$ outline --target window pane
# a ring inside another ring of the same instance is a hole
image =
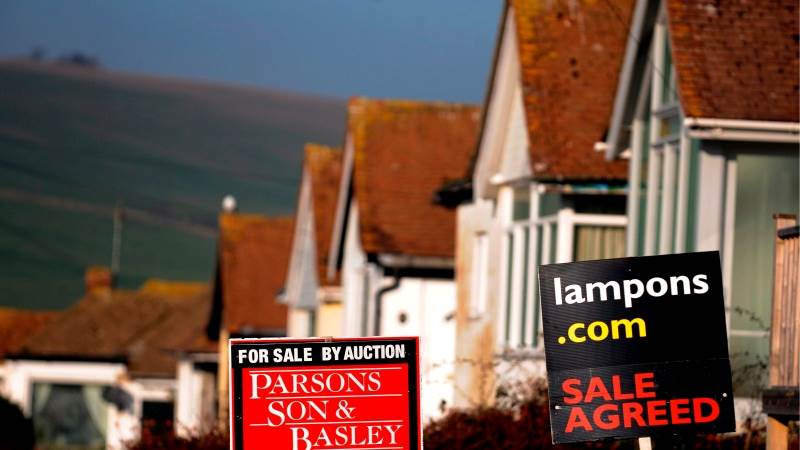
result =
[[[66,447],[105,448],[107,405],[102,396],[102,385],[78,385],[35,383],[33,387],[33,420],[37,444],[41,448],[62,448]]]
[[[679,115],[674,115],[660,119],[659,136],[664,137],[672,135],[677,135],[680,131],[681,123],[681,119]]]
[[[511,319],[513,291],[512,275],[514,270],[514,256],[513,252],[514,246],[514,236],[512,232],[508,232],[506,241],[507,243],[507,272],[505,275],[505,292],[506,296],[505,325],[505,329],[504,342],[509,342],[511,329]]]
[[[514,200],[513,205],[512,220],[516,221],[521,220],[527,220],[530,216],[530,195],[528,186],[514,188]]]
[[[528,306],[527,297],[527,293],[529,280],[528,278],[529,250],[530,229],[526,226],[523,230],[523,237],[522,256],[522,283],[520,296],[522,304],[521,305],[521,337],[520,341],[524,346],[527,326],[527,318],[528,314],[527,310]]]

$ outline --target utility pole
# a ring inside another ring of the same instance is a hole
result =
[[[124,208],[122,202],[118,201],[114,209],[113,216],[113,229],[112,242],[111,265],[111,277],[112,287],[115,287],[118,281],[120,267],[121,249],[121,243],[124,218]]]

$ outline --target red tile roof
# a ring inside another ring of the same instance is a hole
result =
[[[276,296],[284,284],[288,267],[293,229],[293,219],[288,217],[270,218],[257,215],[232,213],[220,216],[219,268],[223,309],[223,325],[231,333],[245,333],[263,331],[286,332],[287,308],[276,301]]]
[[[667,0],[669,27],[680,98],[686,116],[691,117],[798,122],[798,81],[800,74],[798,55],[798,4],[796,0]]]
[[[21,345],[17,353],[27,357],[83,360],[110,359],[127,362],[129,371],[136,376],[173,376],[175,371],[175,358],[170,349],[198,333],[205,327],[211,303],[210,288],[204,283],[171,282],[151,279],[136,291],[125,290],[97,291],[86,294],[81,300]]]
[[[462,178],[467,169],[478,131],[479,110],[476,106],[435,102],[354,98],[349,103],[348,132],[352,138],[354,153],[353,186],[359,212],[361,243],[366,253],[391,253],[421,256],[452,257],[454,250],[455,219],[453,211],[434,205],[432,201],[435,191],[445,183]]]
[[[565,0],[511,0],[517,31],[524,99],[530,144],[529,151],[534,178],[546,180],[622,180],[627,179],[627,163],[623,161],[606,162],[603,153],[594,151],[594,144],[603,139],[610,117],[619,73],[626,45],[627,34],[634,0],[577,1]]]
[[[307,144],[305,148],[305,159],[304,163],[311,180],[311,191],[314,214],[317,266],[318,264],[318,279],[321,285],[338,285],[338,278],[329,282],[326,273],[336,211],[343,159],[342,150],[316,144]]]
[[[11,308],[0,308],[0,361],[7,354],[18,352],[22,344],[31,336],[35,334],[57,317],[60,312],[50,311],[40,311]]]

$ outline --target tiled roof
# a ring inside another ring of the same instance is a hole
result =
[[[798,55],[798,4],[796,0],[666,0],[669,26],[680,97],[685,115],[691,117],[798,122],[798,81],[800,74]]]
[[[359,212],[361,243],[366,253],[390,253],[420,256],[452,257],[454,250],[454,212],[433,204],[432,200],[436,190],[447,182],[462,178],[468,167],[478,130],[479,110],[476,106],[433,102],[352,98],[349,104],[348,131],[352,138],[354,153],[353,186]]]
[[[285,331],[287,318],[286,306],[277,302],[276,297],[285,282],[289,260],[293,229],[293,219],[288,217],[268,218],[258,215],[232,213],[221,215],[220,223],[219,264],[224,326],[230,333],[247,333],[259,331]]]
[[[0,308],[0,361],[6,354],[18,352],[20,347],[29,337],[38,332],[45,326],[51,322],[60,313],[53,311],[40,311],[11,308]]]
[[[342,170],[342,150],[316,144],[307,144],[305,148],[305,166],[311,179],[311,191],[314,214],[317,266],[318,264],[318,279],[321,285],[338,284],[338,278],[329,282],[326,275],[331,241],[337,205],[339,187]]]
[[[77,303],[24,343],[17,352],[21,356],[40,358],[50,358],[84,360],[118,360],[127,362],[129,370],[134,375],[149,376],[173,376],[175,369],[175,359],[170,349],[202,330],[208,318],[210,303],[210,290],[207,284],[154,280],[146,283],[137,291],[121,290],[88,293]]]
[[[516,22],[525,109],[529,135],[531,164],[534,177],[546,180],[624,180],[627,176],[627,163],[623,161],[606,162],[603,153],[594,151],[594,144],[603,139],[609,121],[619,73],[626,45],[627,34],[634,0],[577,1],[565,0],[511,0]]]

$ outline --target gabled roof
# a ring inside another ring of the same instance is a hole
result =
[[[798,40],[798,4],[796,0],[749,1],[736,0],[667,0],[666,5],[673,57],[682,107],[687,117],[790,122],[798,122],[798,81],[800,77],[800,68]]]
[[[58,315],[58,320],[54,320],[20,346],[15,357],[24,358],[71,360],[115,360],[127,363],[129,371],[135,376],[173,376],[175,371],[175,359],[169,349],[204,329],[209,312],[210,302],[210,290],[207,284],[150,280],[138,290],[93,291],[87,294],[71,308]]]
[[[800,75],[798,56],[798,29],[797,4],[792,0],[758,1],[721,0],[680,0],[656,1],[639,0],[630,29],[631,36],[616,95],[616,101],[607,139],[607,158],[617,157],[628,137],[625,128],[633,120],[642,87],[650,78],[650,49],[655,24],[661,12],[666,12],[666,21],[670,39],[671,58],[676,72],[678,97],[686,118],[759,121],[798,122],[798,79]],[[665,74],[653,73],[658,78]]]
[[[328,263],[330,245],[332,236],[337,204],[338,194],[342,171],[342,150],[316,144],[306,144],[305,149],[305,158],[304,165],[310,177],[314,220],[315,245],[317,262],[318,278],[320,285],[338,285],[338,277],[329,281],[326,275]]]
[[[593,2],[577,2],[566,0],[510,0],[516,23],[524,101],[529,138],[529,150],[533,176],[542,180],[623,180],[627,178],[627,163],[623,161],[606,162],[603,154],[594,150],[594,143],[603,139],[609,120],[619,71],[627,40],[627,33],[634,0],[609,0]]]
[[[353,156],[352,186],[359,213],[361,245],[367,254],[387,253],[416,256],[452,257],[454,252],[455,217],[452,211],[433,204],[434,192],[445,183],[462,178],[467,169],[477,134],[480,114],[477,107],[470,105],[402,100],[377,100],[359,97],[349,100],[348,137],[352,142]]]
[[[12,308],[6,308],[0,308],[0,361],[5,355],[18,352],[22,344],[31,336],[35,334],[57,317],[60,312],[52,311],[41,311]]]
[[[268,218],[260,215],[231,213],[221,215],[218,264],[219,275],[215,293],[215,301],[221,301],[223,326],[231,333],[271,332],[276,333],[286,332],[287,307],[277,302],[276,297],[286,278],[292,239],[293,219],[289,217]]]

